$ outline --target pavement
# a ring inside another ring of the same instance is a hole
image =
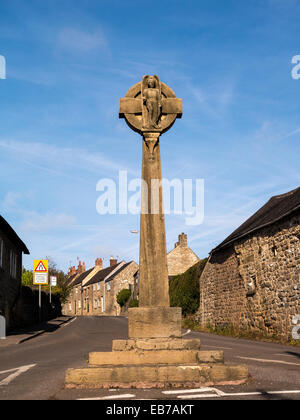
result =
[[[0,345],[0,400],[73,400],[124,401],[148,400],[182,402],[188,401],[193,404],[202,400],[300,400],[300,348],[270,343],[265,343],[201,333],[184,331],[184,338],[201,338],[202,350],[224,350],[226,363],[241,364],[248,364],[252,379],[247,385],[181,390],[152,390],[140,389],[104,390],[94,389],[90,390],[64,389],[64,381],[65,373],[68,368],[80,368],[88,366],[87,362],[89,353],[96,351],[111,351],[113,339],[127,339],[127,318],[103,317],[82,317],[70,319],[64,317],[51,322],[55,324],[53,329],[44,329],[42,334],[16,344],[11,337],[11,344]]]
[[[63,325],[71,321],[74,317],[63,316],[55,319],[32,326],[27,327],[20,329],[16,331],[12,331],[8,334],[6,338],[0,340],[0,347],[7,347],[12,345],[16,345],[35,338],[47,332],[54,332]]]

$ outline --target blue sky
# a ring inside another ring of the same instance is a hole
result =
[[[166,218],[168,249],[172,248],[180,232],[188,233],[190,246],[202,258],[272,196],[300,186],[299,154],[300,126],[300,81],[291,77],[293,56],[300,54],[299,39],[300,2],[296,0],[184,0],[154,0],[150,2],[105,0],[2,0],[0,6],[0,52],[7,60],[7,80],[0,80],[0,211],[29,247],[31,255],[24,258],[24,265],[30,269],[33,259],[51,256],[64,270],[79,257],[91,267],[97,257],[103,257],[107,265],[110,256],[138,261],[138,236],[130,234],[130,230],[139,228],[139,216],[100,216],[96,211],[97,183],[100,178],[117,178],[119,170],[128,170],[130,178],[139,177],[141,172],[141,138],[118,119],[118,99],[145,74],[157,74],[183,99],[184,115],[161,140],[162,168],[166,178],[203,178],[205,182],[205,219],[202,226],[186,227],[184,217],[171,215]]]

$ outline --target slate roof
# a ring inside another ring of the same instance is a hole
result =
[[[265,227],[273,224],[296,211],[300,209],[300,187],[285,194],[272,197],[268,202],[226,239],[219,246],[212,250],[211,254],[212,254],[234,242]]]
[[[94,267],[90,269],[81,274],[76,278],[74,282],[70,284],[72,287],[83,282],[83,281],[94,269]]]
[[[111,267],[108,267],[100,271],[98,271],[88,283],[86,283],[84,287],[103,281],[109,274],[115,270],[120,263],[117,264]]]
[[[21,251],[26,255],[30,255],[30,253],[28,249],[24,243],[19,237],[16,233],[4,218],[0,215],[0,231],[2,231],[9,240]]]

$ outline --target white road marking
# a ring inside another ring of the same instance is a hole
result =
[[[299,366],[300,368],[300,364],[298,363],[287,362],[279,360],[261,359],[255,358],[243,357],[237,356],[237,358],[246,360],[250,360],[265,363],[272,363],[279,364],[290,365]]]
[[[65,324],[61,327],[63,328],[69,325],[73,322],[77,320],[77,317],[74,318],[66,323],[67,324]]]
[[[280,394],[278,395],[283,394],[300,394],[300,390],[296,390],[292,391],[274,391],[268,392],[268,394],[275,395]]]
[[[6,386],[10,384],[15,378],[31,369],[32,368],[36,366],[36,364],[31,365],[23,366],[22,367],[9,370],[0,372],[0,375],[3,374],[14,372],[5,379],[0,382],[0,386]]]
[[[221,393],[220,395],[216,394],[209,394],[187,395],[181,395],[177,397],[178,399],[187,400],[195,399],[210,398],[236,397],[254,396],[273,395],[277,395],[296,394],[300,394],[300,391],[296,390],[292,391],[270,391],[265,393],[261,392],[256,392],[234,393]]]
[[[219,395],[223,395],[224,393],[221,391],[214,388],[200,388],[196,389],[183,390],[165,391],[161,392],[166,395],[186,394],[196,393],[203,392],[215,392]]]
[[[184,334],[182,334],[182,337],[187,335],[191,333],[191,330],[189,330]]]
[[[86,398],[78,399],[78,401],[92,401],[109,400],[126,399],[137,397],[133,394],[124,394],[122,395],[109,396],[94,398]]]

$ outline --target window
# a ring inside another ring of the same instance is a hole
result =
[[[107,285],[107,291],[110,291],[111,289],[111,282],[108,282]]]
[[[96,291],[97,285],[95,283],[93,286],[93,291]]]
[[[81,300],[79,300],[78,303],[78,308],[81,309]]]
[[[94,299],[94,309],[97,309],[97,299]]]
[[[98,282],[97,286],[97,290],[100,291],[100,282]]]
[[[10,274],[12,278],[16,279],[17,275],[17,256],[12,250],[10,253]]]
[[[72,311],[72,304],[70,302],[69,307],[69,311]]]
[[[0,239],[0,267],[3,268],[3,263],[4,263],[3,259],[4,249],[4,243],[2,239]]]

